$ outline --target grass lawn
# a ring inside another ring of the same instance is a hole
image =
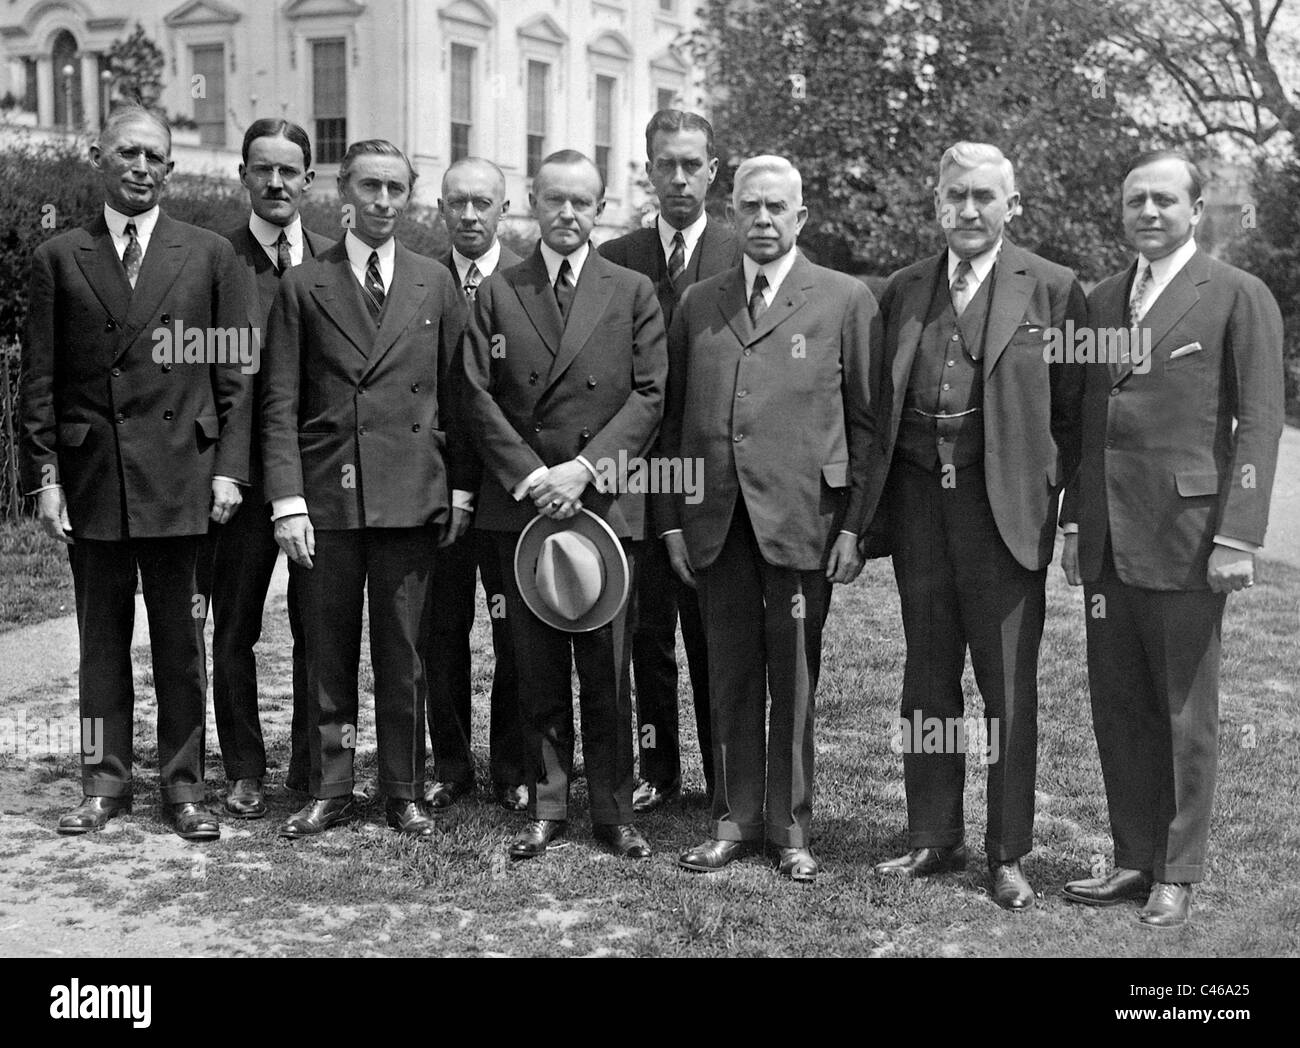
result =
[[[0,632],[62,615],[76,613],[71,574],[66,547],[49,539],[32,520],[18,522],[0,522]]]
[[[221,842],[203,847],[179,842],[160,821],[147,653],[139,651],[136,811],[91,838],[59,839],[52,833],[57,814],[79,797],[75,759],[66,754],[0,756],[0,953],[257,955],[1008,956],[1275,956],[1300,954],[1300,830],[1300,728],[1296,712],[1300,572],[1266,562],[1258,586],[1229,600],[1225,626],[1219,781],[1206,884],[1198,891],[1192,925],[1161,935],[1140,928],[1131,905],[1099,911],[1065,904],[1060,887],[1109,857],[1109,830],[1086,689],[1082,598],[1052,567],[1042,665],[1036,844],[1024,867],[1042,899],[1025,915],[1005,914],[987,898],[983,866],[984,769],[970,761],[965,808],[972,862],[968,872],[914,884],[877,881],[870,865],[906,847],[901,759],[890,750],[904,651],[889,563],[876,561],[855,585],[837,590],[827,631],[818,714],[815,842],[824,871],[812,887],[780,879],[768,860],[753,856],[713,876],[678,871],[675,853],[705,837],[707,817],[687,695],[683,699],[687,801],[639,821],[657,853],[646,863],[618,861],[593,843],[579,782],[567,846],[531,862],[511,864],[503,847],[522,819],[493,807],[485,793],[450,810],[431,845],[408,844],[384,826],[382,799],[374,796],[373,720],[362,717],[358,762],[368,801],[365,818],[310,842],[281,842],[275,830],[293,805],[281,785],[288,758],[289,659],[282,597],[268,612],[261,651],[265,723],[273,763],[271,816],[257,823],[224,822]],[[75,715],[75,696],[52,686],[21,697],[28,718]],[[480,782],[486,784],[488,662],[480,658],[476,680],[475,744]],[[214,803],[222,780],[214,732],[209,726],[209,777]],[[488,651],[486,621],[480,605],[475,651]],[[973,710],[979,703],[968,673],[967,690]]]

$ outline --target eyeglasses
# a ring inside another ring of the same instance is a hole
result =
[[[134,163],[138,157],[143,156],[151,167],[164,167],[168,162],[168,158],[154,151],[148,150],[143,147],[127,147],[123,146],[113,151],[113,155],[125,164],[130,165]]]

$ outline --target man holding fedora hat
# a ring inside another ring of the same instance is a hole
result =
[[[665,330],[654,288],[649,278],[604,260],[587,242],[604,205],[604,183],[595,165],[580,152],[564,150],[545,157],[535,176],[530,201],[542,238],[528,260],[487,277],[477,290],[464,352],[465,414],[484,465],[474,526],[490,534],[500,560],[519,676],[531,821],[509,848],[512,858],[536,858],[566,827],[574,742],[571,672],[575,663],[579,677],[584,752],[593,832],[618,855],[648,858],[651,849],[632,824],[633,754],[627,675],[630,637],[625,627],[630,571],[628,544],[644,537],[644,495],[611,490],[609,465],[644,455],[660,424],[667,363]]]

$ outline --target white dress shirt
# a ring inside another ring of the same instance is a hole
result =
[[[296,215],[290,224],[282,227],[267,221],[254,213],[250,213],[249,226],[250,232],[261,246],[273,264],[278,265],[278,251],[277,242],[282,231],[288,240],[291,261],[294,266],[302,264],[305,250],[303,230],[300,216]]]
[[[684,244],[684,267],[689,265],[690,260],[707,224],[707,214],[702,210],[700,216],[690,225],[680,231],[672,226],[660,215],[655,219],[661,245],[663,249],[665,264],[671,258],[674,234],[681,232]]]
[[[145,212],[132,216],[117,211],[106,204],[104,208],[104,217],[112,236],[115,249],[119,260],[123,258],[129,239],[125,231],[128,222],[135,222],[137,239],[140,245],[142,261],[147,252],[149,243],[160,214],[160,209],[157,205]]]
[[[501,252],[500,240],[494,237],[491,246],[477,259],[471,259],[463,255],[453,246],[451,255],[458,279],[458,285],[462,290],[465,286],[471,265],[477,266],[481,279],[485,279],[495,271],[499,264]]]

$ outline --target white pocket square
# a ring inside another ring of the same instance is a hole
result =
[[[1197,352],[1201,352],[1204,347],[1197,341],[1183,346],[1173,351],[1168,359],[1171,361]]]

